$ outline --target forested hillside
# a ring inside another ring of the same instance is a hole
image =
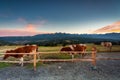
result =
[[[120,44],[120,33],[116,33],[100,34],[76,34],[60,33],[55,33],[53,34],[40,34],[33,36],[28,36],[20,37],[22,36],[14,37],[0,37],[0,45],[4,45],[8,44],[9,45],[16,44],[20,45],[18,44],[35,44],[49,46],[53,46],[60,45],[62,44],[63,46],[67,44],[83,43],[91,43],[100,44],[100,42],[105,41],[110,41],[114,44]]]

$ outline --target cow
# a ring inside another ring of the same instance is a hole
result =
[[[86,49],[86,47],[87,49],[86,44],[77,44],[73,46],[75,52],[76,51],[80,51],[79,55],[80,54],[85,55]]]
[[[101,42],[101,45],[107,48],[111,51],[112,49],[112,43],[110,42]]]
[[[87,49],[86,44],[72,44],[74,45],[70,45],[67,47],[60,48],[62,49],[59,51],[80,51],[80,53],[77,52],[78,54],[82,54],[82,56],[85,55],[86,49],[86,47]],[[72,52],[72,54],[75,54],[75,52]]]
[[[38,46],[36,45],[28,45],[26,46],[20,47],[13,50],[7,50],[3,58],[3,60],[4,60],[11,56],[15,58],[20,58],[20,63],[22,67],[23,65],[23,59],[24,61],[23,57],[25,56],[25,53],[33,53],[31,52],[36,51],[37,53],[38,49]],[[6,54],[8,53],[15,53],[13,54]],[[19,54],[19,53],[23,53],[24,54]],[[29,54],[26,55],[29,56]]]

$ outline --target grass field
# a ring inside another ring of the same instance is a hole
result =
[[[61,46],[53,46],[55,47],[47,46],[39,46],[39,47],[38,51],[41,52],[49,52],[58,51],[56,52],[61,51],[59,50],[63,47]],[[87,51],[91,51],[92,47],[95,46],[96,46],[98,51],[100,52],[104,52],[109,51],[108,49],[100,45],[88,44],[87,45]],[[16,49],[14,48],[22,47],[20,46],[0,46],[0,53],[5,52],[7,50]],[[112,50],[112,52],[120,52],[120,45],[113,45]]]

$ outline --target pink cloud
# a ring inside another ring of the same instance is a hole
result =
[[[17,21],[25,24],[25,26],[20,26],[23,28],[11,29],[0,29],[0,36],[32,36],[37,34],[41,34],[46,33],[48,32],[42,32],[38,31],[38,27],[41,27],[48,21],[44,20],[37,20],[33,22],[29,23],[31,22],[29,22],[24,18],[21,17],[17,19]],[[0,18],[2,16],[4,16],[0,14]]]
[[[32,36],[38,34],[48,33],[46,32],[42,32],[38,31],[37,26],[38,25],[32,24],[26,24],[28,25],[24,26],[24,28],[10,29],[0,29],[0,36]],[[42,25],[44,22],[41,22]],[[22,19],[21,18],[21,20],[22,20]]]
[[[120,31],[120,21],[119,21],[115,23],[101,28],[94,31],[92,32],[95,33],[106,33],[115,32],[119,33]]]
[[[23,30],[15,29],[17,30],[10,30],[6,29],[8,30],[4,29],[2,30],[0,30],[0,36],[32,36],[38,34],[43,34],[47,32],[34,32]]]

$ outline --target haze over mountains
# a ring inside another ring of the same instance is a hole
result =
[[[101,28],[97,30],[93,31],[93,33],[103,34],[104,33],[114,33],[112,32],[117,33],[119,33],[120,31],[120,21],[119,21],[117,22],[116,22],[112,24]]]

